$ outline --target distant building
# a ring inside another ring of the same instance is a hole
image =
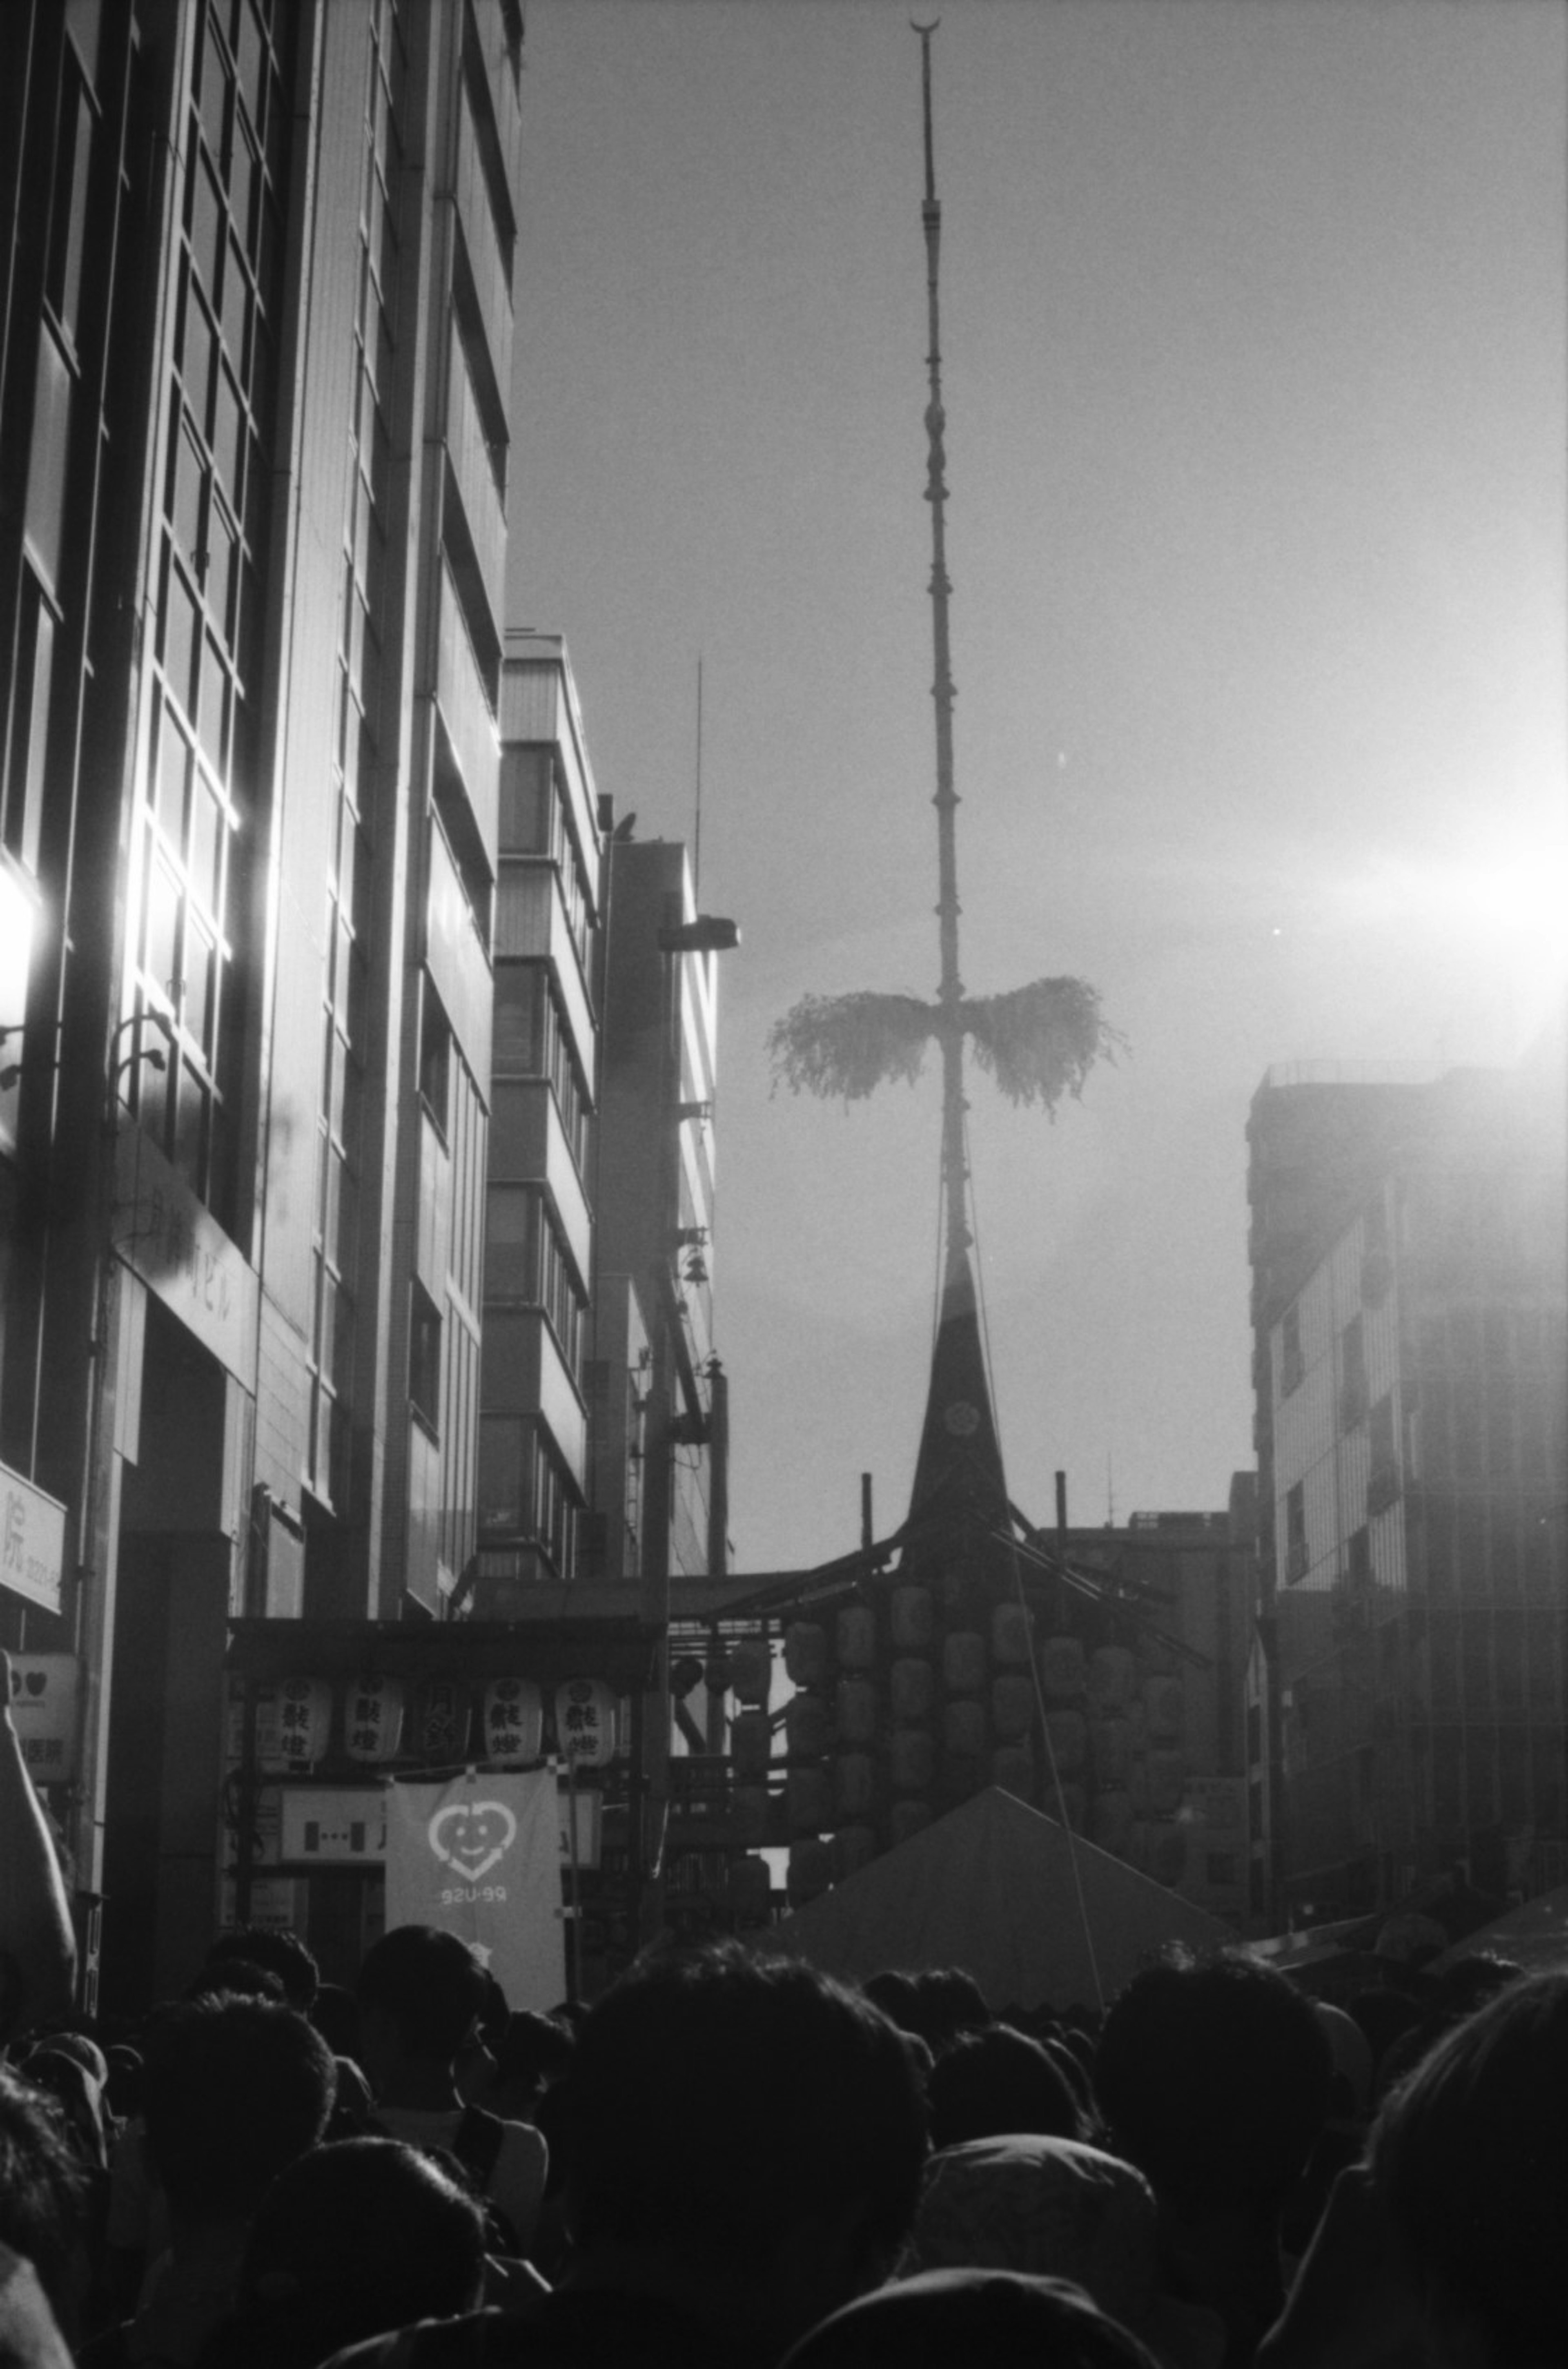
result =
[[[1568,1496],[1568,1190],[1562,1042],[1549,1039],[1517,1070],[1459,1070],[1424,1082],[1272,1072],[1254,1098],[1249,1129],[1262,1615],[1253,1681],[1250,1764],[1253,1901],[1304,1923],[1389,1906],[1457,1868],[1483,1893],[1533,1893],[1568,1875],[1564,1790],[1564,1511]]]
[[[0,1642],[74,1658],[83,1684],[62,1791],[84,1905],[102,1897],[103,2006],[130,2009],[186,1979],[215,1918],[223,1654],[231,1615],[441,1618],[473,1554],[491,1028],[507,473],[522,25],[520,0],[340,0],[309,9],[261,0],[26,1],[6,12],[0,122],[6,260],[0,284],[0,1478],[22,1543],[0,1568]]]
[[[604,1008],[602,1101],[597,1162],[599,1271],[594,1318],[596,1559],[604,1577],[641,1574],[653,1587],[673,1577],[722,1576],[727,1567],[727,1384],[713,1345],[717,955],[738,940],[733,925],[697,914],[686,850],[681,842],[612,837],[609,845],[609,914]]]
[[[589,1412],[584,1393],[594,1268],[589,1147],[598,1086],[602,853],[599,811],[569,659],[558,637],[510,633],[502,680],[500,805],[480,1435],[479,1557],[472,1607],[478,1617],[503,1617],[520,1587],[577,1574],[589,1484]]]

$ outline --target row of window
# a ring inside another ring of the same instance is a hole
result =
[[[549,1558],[556,1573],[564,1576],[574,1571],[580,1509],[573,1485],[547,1438],[529,1416],[486,1413],[479,1425],[478,1517],[481,1533],[533,1540]]]
[[[589,1106],[546,966],[541,963],[506,960],[495,965],[492,1067],[496,1079],[543,1078],[551,1084],[567,1143],[580,1169],[585,1160]]]

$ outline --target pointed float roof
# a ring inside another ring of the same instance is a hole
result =
[[[910,1509],[910,1524],[922,1527],[952,1518],[1008,1519],[1007,1493],[980,1333],[974,1278],[967,1249],[956,1245],[949,1253],[941,1312],[933,1347],[928,1399]]]

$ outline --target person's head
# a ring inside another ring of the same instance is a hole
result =
[[[359,2340],[424,2318],[447,2318],[478,2306],[484,2277],[485,2224],[480,2208],[462,2186],[421,2151],[389,2139],[365,2137],[321,2146],[290,2164],[270,2186],[251,2226],[240,2281],[238,2319],[223,2358],[279,2369],[306,2369]]]
[[[850,2303],[807,2334],[788,2354],[783,2369],[953,2369],[953,2363],[984,2363],[987,2369],[1158,2369],[1153,2355],[1122,2326],[1104,2314],[1082,2289],[1065,2281],[993,2270],[956,2269],[920,2273]]]
[[[537,2011],[521,2011],[510,2015],[498,2053],[495,2075],[487,2102],[495,2112],[528,2117],[542,2093],[570,2068],[576,2038],[570,2027]]]
[[[1281,1974],[1240,1954],[1222,1953],[1203,1962],[1175,1954],[1137,1974],[1109,2009],[1095,2055],[1093,2087],[1113,2146],[1146,2173],[1162,2202],[1182,2214],[1236,2210],[1273,2214],[1307,2161],[1328,2112],[1332,2074],[1330,2045],[1307,2000]]]
[[[205,1963],[207,1970],[226,1968],[237,1962],[261,1967],[278,1977],[287,2004],[308,2015],[319,1986],[317,1960],[303,1941],[290,1929],[242,1926],[220,1931],[209,1949]]]
[[[1000,2024],[963,2034],[938,2056],[927,2084],[932,2145],[936,2150],[1010,2132],[1077,2139],[1084,2135],[1075,2095],[1043,2045],[1022,2033]]]
[[[751,2340],[782,2345],[887,2268],[914,2213],[926,2151],[925,2102],[905,2039],[871,2002],[798,1960],[755,1957],[728,1942],[694,1951],[654,1951],[596,2004],[580,2028],[572,2066],[560,2088],[565,2123],[567,2224],[582,2254],[656,2262],[700,2310],[749,2318]]]
[[[992,2021],[991,2012],[977,1982],[964,1968],[951,1967],[917,1970],[903,1976],[905,1987],[898,2011],[889,2010],[901,2028],[923,2040],[935,2054],[965,2032],[983,2029]]]
[[[276,2174],[322,2137],[334,2094],[334,2065],[325,2043],[303,2016],[277,2002],[221,1994],[162,2010],[148,2029],[143,2098],[147,2153],[174,2217],[200,2225],[249,2219]]]
[[[358,2060],[361,2044],[361,2017],[357,1998],[347,1987],[334,1983],[320,1983],[309,2011],[311,2020],[337,2057]]]
[[[77,2328],[81,2261],[77,2252],[86,2172],[69,2142],[54,2102],[4,2064],[0,2064],[0,2243],[30,2260],[49,2303],[68,2339],[74,2339]]]
[[[1438,2041],[1408,2079],[1385,2100],[1374,2126],[1368,2156],[1400,2260],[1424,2296],[1435,2360],[1472,2363],[1481,2369],[1545,2369],[1568,2358],[1568,2290],[1562,2274],[1562,2232],[1568,2228],[1568,1973],[1518,1980]]]
[[[398,2058],[438,2066],[452,2067],[487,2000],[487,1979],[474,1954],[456,1936],[435,1928],[411,1925],[393,1928],[372,1946],[362,1963],[358,1990],[366,2066],[374,2086],[389,2048]]]

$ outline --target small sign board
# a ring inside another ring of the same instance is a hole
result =
[[[79,1663],[74,1655],[11,1654],[11,1712],[26,1765],[37,1783],[46,1785],[72,1781],[77,1774]]]
[[[384,1864],[387,1848],[387,1793],[383,1787],[322,1786],[280,1788],[262,1796],[263,1803],[273,1802],[273,1824],[268,1825],[264,1812],[258,1822],[261,1862],[336,1867]],[[579,1869],[596,1869],[601,1865],[602,1844],[602,1796],[599,1790],[579,1786],[575,1792],[577,1858]],[[559,1848],[563,1866],[570,1858],[571,1795],[564,1785],[558,1790]]]
[[[65,1507],[5,1465],[0,1465],[0,1586],[57,1615],[61,1612],[65,1537]]]

